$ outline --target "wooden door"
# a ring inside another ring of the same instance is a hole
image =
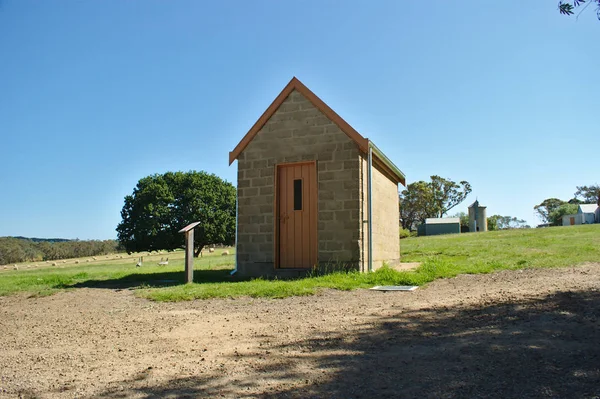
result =
[[[316,264],[317,258],[317,190],[316,162],[277,165],[276,225],[277,229],[277,263],[279,268],[311,268]]]
[[[575,217],[570,217],[570,225],[575,225]]]

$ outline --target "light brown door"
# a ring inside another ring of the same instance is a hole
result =
[[[317,258],[317,189],[316,166],[316,162],[300,163],[278,165],[277,170],[277,238],[278,268],[310,268],[316,264]]]
[[[570,217],[570,225],[575,225],[575,219],[574,217]]]

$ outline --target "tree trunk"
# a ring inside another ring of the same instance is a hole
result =
[[[194,255],[196,258],[202,255],[202,250],[204,246],[205,245],[199,245],[196,249]]]

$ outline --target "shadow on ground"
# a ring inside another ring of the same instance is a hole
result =
[[[79,283],[56,286],[55,288],[90,288],[121,289],[147,287],[161,287],[185,284],[185,271],[175,271],[173,272],[145,273],[140,273],[130,274],[120,278],[110,279],[87,280]],[[234,281],[230,274],[232,269],[221,269],[217,270],[194,270],[194,283],[200,283],[230,282]]]
[[[504,398],[508,397],[597,398],[600,394],[600,293],[596,291],[574,292],[568,291],[531,299],[498,303],[482,303],[476,306],[447,308],[443,307],[406,311],[399,310],[391,316],[378,318],[357,328],[331,333],[316,330],[310,338],[274,345],[266,342],[262,345],[271,351],[271,360],[262,367],[248,367],[237,371],[217,370],[207,374],[171,380],[158,385],[148,382],[122,381],[121,390],[107,390],[100,397],[115,398],[132,396],[146,398],[177,397],[185,398],[200,397],[363,398],[416,397],[439,398]],[[252,362],[260,364],[259,357],[251,357]]]

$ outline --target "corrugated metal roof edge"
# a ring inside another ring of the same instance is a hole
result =
[[[425,224],[449,224],[460,223],[460,218],[426,218],[425,220]]]
[[[372,149],[376,156],[389,168],[397,175],[402,178],[401,182],[404,186],[405,184],[406,175],[387,157],[371,140],[367,139],[368,140],[368,144]]]

